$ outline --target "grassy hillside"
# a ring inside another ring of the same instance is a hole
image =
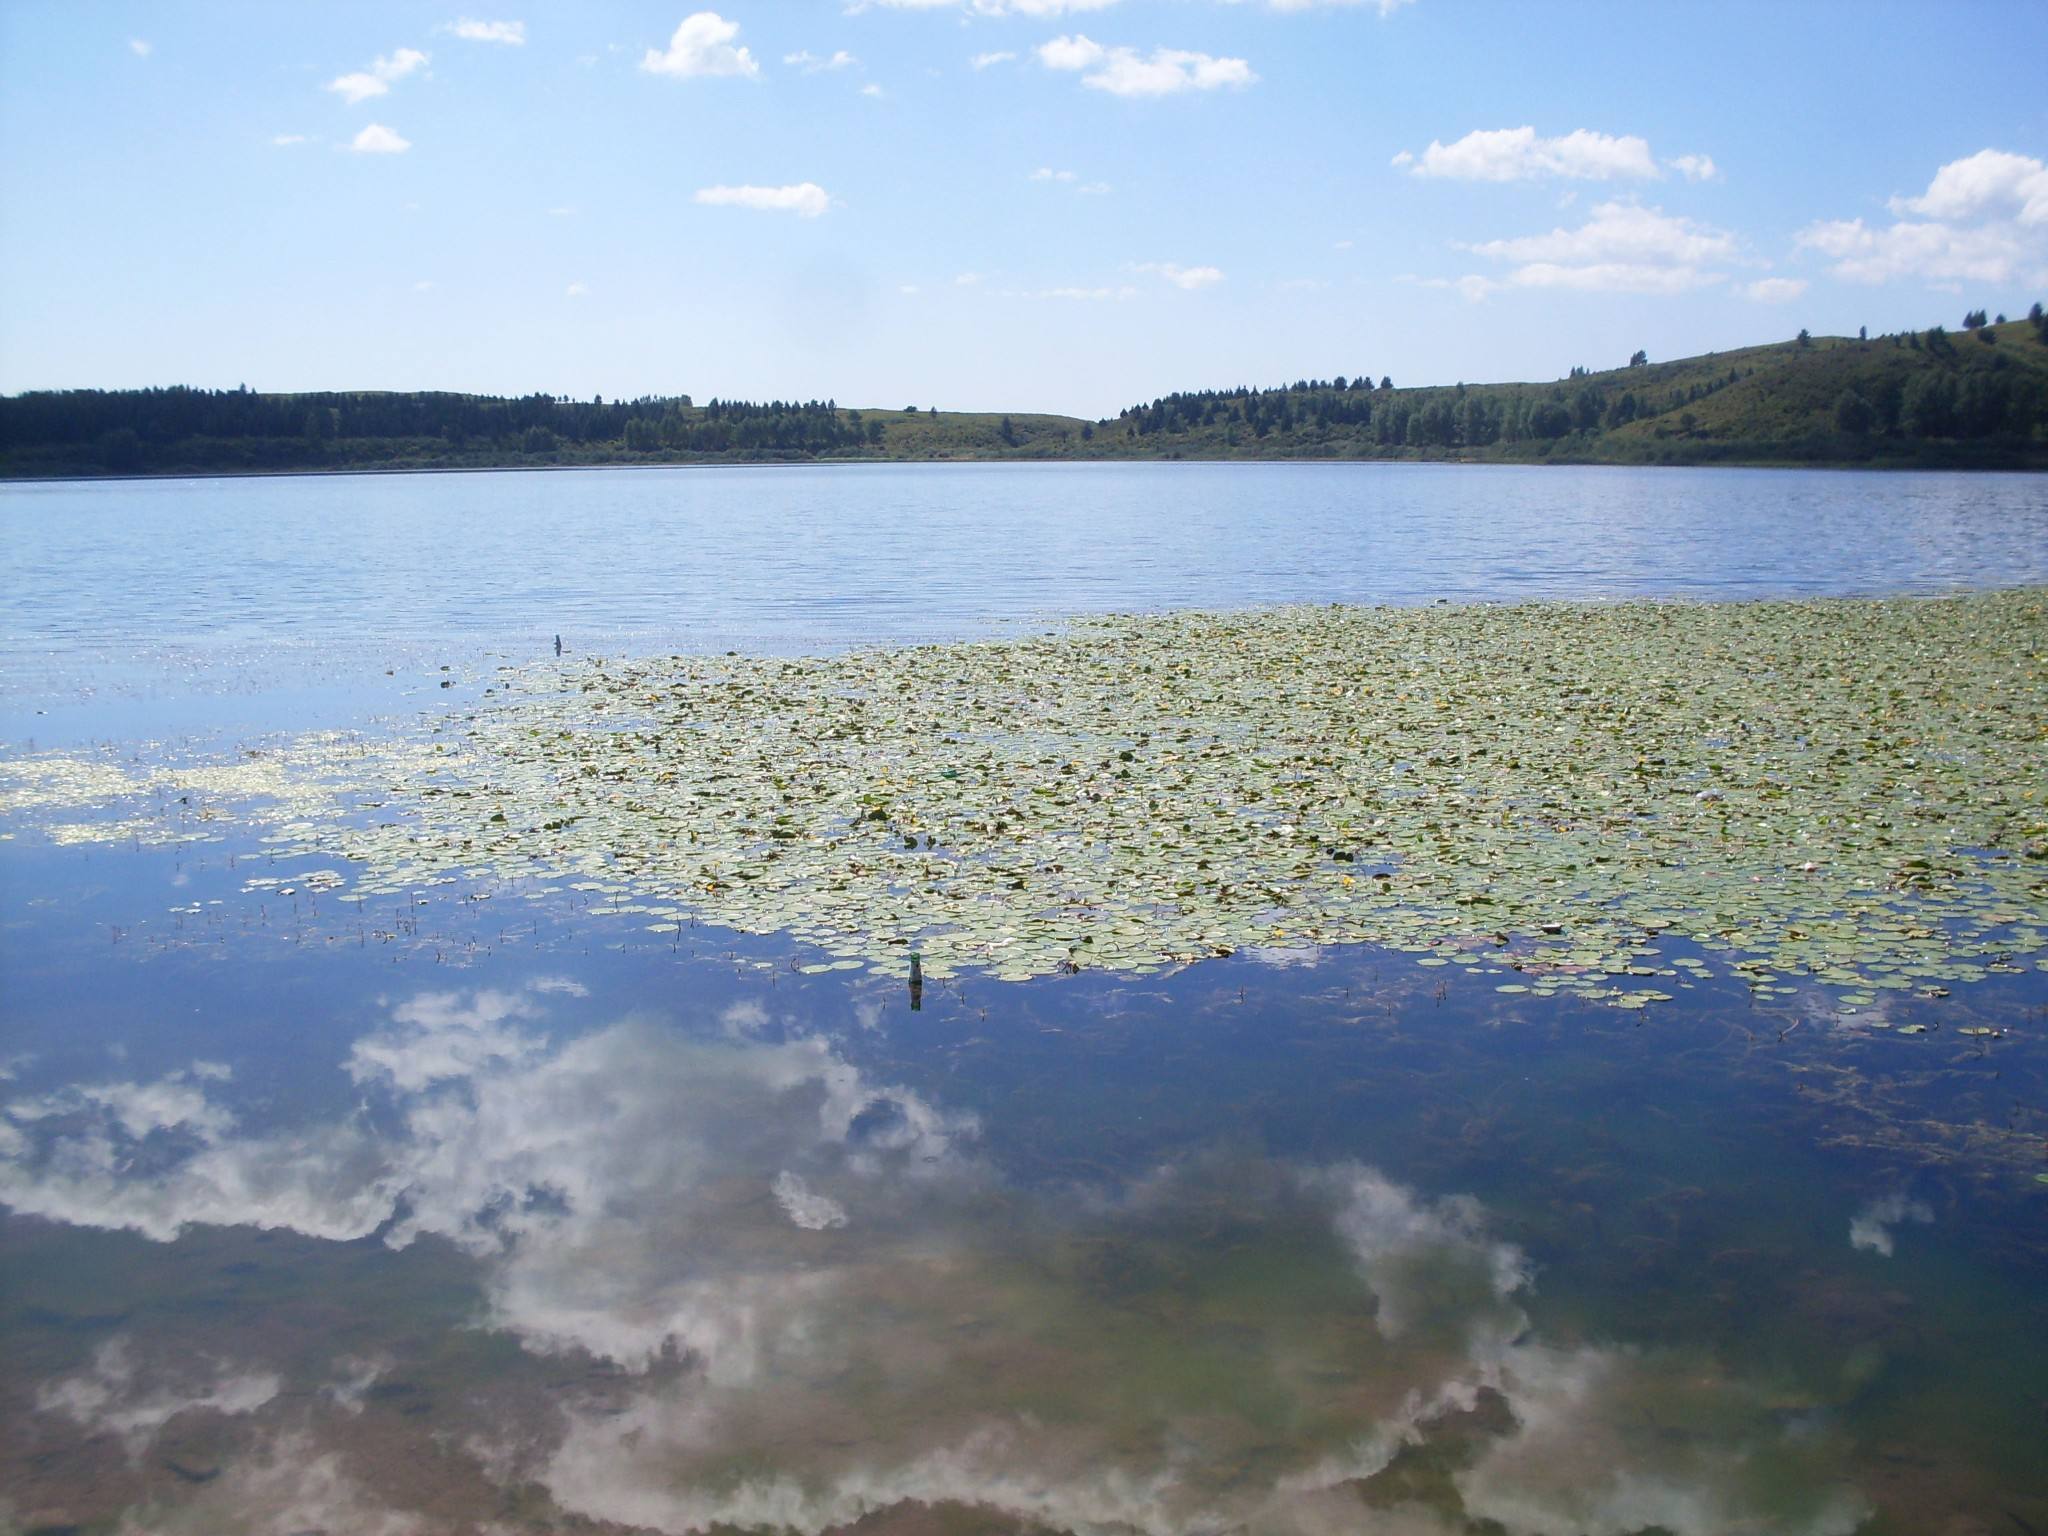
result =
[[[675,463],[1028,459],[1378,459],[1649,464],[1769,463],[2048,468],[2048,327],[2030,318],[1953,333],[1939,329],[1873,338],[1806,338],[1667,362],[1572,374],[1557,382],[1391,388],[1346,379],[1175,394],[1094,422],[1059,415],[844,409],[829,401],[695,404],[688,396],[615,402],[367,392],[292,395],[184,390],[36,393],[0,400],[0,475],[23,477]]]
[[[1096,440],[1142,456],[1412,458],[1505,462],[1660,463],[1842,463],[2048,467],[2048,340],[2035,321],[2020,320],[1957,333],[1934,331],[1873,338],[1811,338],[1601,372],[1579,372],[1555,383],[1376,389],[1345,381],[1302,383],[1281,391],[1239,391],[1171,396],[1131,410],[1098,431]]]

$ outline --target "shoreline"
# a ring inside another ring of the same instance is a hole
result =
[[[179,469],[118,474],[0,474],[0,487],[173,481],[277,479],[433,475],[718,469],[775,469],[946,466],[1090,466],[1131,465],[1209,467],[1232,465],[1282,467],[1299,466],[1492,468],[1496,469],[1759,470],[1925,474],[2048,474],[2048,462],[2011,464],[1940,464],[1842,460],[1726,459],[1680,462],[1629,462],[1591,458],[1489,459],[1458,457],[1281,457],[1107,456],[1083,457],[1028,456],[899,458],[691,459],[635,463],[602,462],[582,463],[453,465],[376,465],[291,469]]]

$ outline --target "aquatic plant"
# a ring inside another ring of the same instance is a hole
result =
[[[913,946],[934,979],[970,966],[1012,980],[1083,967],[1146,971],[1252,945],[1374,943],[1501,976],[1501,991],[1571,992],[1641,1008],[1682,973],[1657,944],[1667,931],[1694,940],[1765,993],[1814,977],[1860,1007],[1882,990],[1973,980],[2043,949],[2048,877],[2048,594],[2035,590],[1932,599],[1308,609],[1091,618],[1033,637],[806,658],[604,658],[502,671],[483,701],[395,742],[308,741],[279,755],[291,813],[267,838],[276,850],[356,865],[353,896],[369,901],[457,877],[587,893],[596,915],[790,933],[827,953],[812,966],[905,970]]]

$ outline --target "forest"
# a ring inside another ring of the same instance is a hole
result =
[[[973,459],[1445,459],[1500,462],[1775,463],[2048,467],[2048,324],[2038,304],[2021,320],[1967,311],[1961,328],[1793,340],[1655,363],[1643,351],[1605,371],[1575,365],[1554,382],[1404,386],[1368,373],[1167,394],[1093,421],[1048,414],[845,408],[830,400],[696,401],[688,394],[588,401],[544,393],[505,398],[448,392],[265,393],[248,388],[35,391],[0,399],[0,475],[16,478],[673,463]]]

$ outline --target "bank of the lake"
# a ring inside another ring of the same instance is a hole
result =
[[[0,474],[12,478],[711,463],[1196,460],[1315,460],[1658,465],[1782,465],[2024,470],[2048,468],[2048,326],[2029,320],[1980,325],[1953,337],[1941,328],[1871,338],[1815,337],[1602,371],[1575,368],[1558,382],[1404,387],[1366,376],[1305,379],[1272,390],[1241,387],[1177,392],[1096,420],[1041,413],[840,408],[835,401],[695,402],[690,395],[622,401],[367,391],[290,394],[182,389],[38,392],[0,400]]]

